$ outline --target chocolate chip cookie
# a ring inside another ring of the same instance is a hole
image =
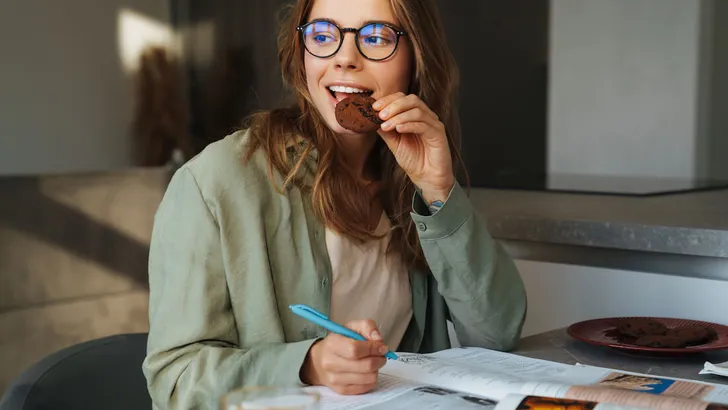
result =
[[[620,321],[617,327],[619,333],[625,336],[636,338],[651,335],[662,335],[666,333],[667,329],[665,325],[659,322],[648,319],[637,318],[633,319],[627,319]]]
[[[674,336],[660,335],[648,335],[638,338],[635,342],[636,345],[641,346],[661,348],[679,348],[684,347],[687,345],[686,341],[682,338]]]
[[[377,100],[367,95],[361,94],[354,94],[339,102],[336,106],[335,111],[337,122],[343,127],[354,132],[363,134],[373,132],[377,130],[383,122],[379,117],[377,112],[372,108],[372,104]]]
[[[670,329],[666,332],[666,336],[678,337],[683,340],[688,344],[694,345],[703,343],[715,336],[715,331],[710,328],[702,326],[689,326],[686,327]]]

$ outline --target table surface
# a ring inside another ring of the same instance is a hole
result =
[[[518,347],[513,353],[527,357],[569,364],[582,364],[639,373],[675,378],[687,379],[728,385],[728,378],[714,375],[702,375],[698,374],[706,361],[717,363],[728,361],[728,351],[707,352],[675,357],[646,357],[628,353],[624,353],[615,349],[587,344],[569,337],[564,328],[551,331],[523,338]]]

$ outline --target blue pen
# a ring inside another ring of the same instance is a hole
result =
[[[360,341],[367,341],[364,337],[357,333],[332,321],[325,315],[306,305],[297,304],[289,306],[293,313],[318,325],[332,332]],[[398,357],[394,352],[390,351],[385,354],[385,357],[397,361]]]

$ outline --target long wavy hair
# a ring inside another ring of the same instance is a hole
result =
[[[282,10],[278,40],[278,54],[284,82],[294,93],[296,105],[257,113],[246,119],[244,126],[249,129],[251,141],[246,154],[246,160],[259,148],[267,153],[271,182],[275,170],[283,176],[283,186],[275,187],[280,193],[294,184],[303,190],[310,190],[313,210],[326,226],[340,233],[363,241],[376,238],[370,224],[372,203],[364,198],[379,200],[392,225],[389,251],[398,253],[409,267],[427,268],[415,227],[410,215],[415,187],[409,178],[397,164],[392,153],[379,138],[366,163],[376,179],[377,194],[372,197],[370,185],[357,179],[346,165],[340,152],[339,139],[327,125],[315,106],[308,91],[304,63],[305,50],[296,27],[306,21],[315,0],[298,0]],[[434,0],[390,0],[394,14],[401,28],[407,31],[413,54],[413,72],[408,92],[419,96],[445,125],[456,175],[462,162],[460,154],[460,126],[454,102],[459,79],[456,63],[447,45],[443,26]],[[309,167],[311,158],[315,159],[315,167]],[[312,178],[304,177],[308,171]]]

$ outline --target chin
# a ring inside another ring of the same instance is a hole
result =
[[[338,135],[354,137],[360,137],[368,135],[369,134],[360,134],[350,130],[344,128],[335,121],[331,122],[327,121],[327,125],[332,131]]]

